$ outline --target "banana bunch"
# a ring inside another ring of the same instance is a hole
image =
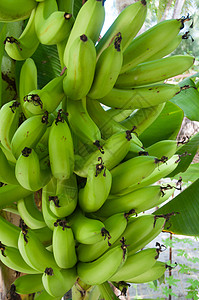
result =
[[[158,279],[163,275],[168,267],[164,262],[158,260],[164,247],[158,243],[152,248],[146,248],[147,244],[160,234],[172,213],[164,215],[141,213],[159,205],[169,199],[175,189],[175,185],[160,185],[156,182],[171,173],[178,165],[180,158],[177,154],[179,146],[175,140],[158,141],[146,149],[139,137],[156,119],[164,107],[165,103],[182,90],[178,85],[163,83],[164,80],[188,70],[194,64],[194,57],[187,55],[176,55],[165,57],[177,47],[184,37],[180,32],[188,18],[163,21],[136,37],[145,20],[147,9],[147,1],[140,0],[125,8],[110,27],[102,38],[99,37],[105,18],[104,0],[88,0],[83,4],[75,18],[73,14],[73,0],[10,0],[0,3],[0,21],[7,23],[27,19],[26,26],[19,37],[7,36],[4,43],[6,52],[12,59],[23,61],[17,82],[18,94],[14,100],[6,102],[0,109],[0,210],[11,210],[20,216],[19,227],[7,221],[3,214],[0,217],[0,259],[6,266],[24,274],[13,282],[10,288],[10,295],[37,293],[37,299],[56,300],[61,299],[65,293],[76,286],[82,291],[81,299],[86,299],[87,292],[97,285],[102,297],[109,299],[106,288],[108,281],[118,287],[124,282],[140,283]],[[50,80],[45,86],[39,87],[37,66],[31,57],[40,43],[49,46],[56,44],[60,62],[63,67],[61,75]],[[39,194],[39,203],[35,201]]]

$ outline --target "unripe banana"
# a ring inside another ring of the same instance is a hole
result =
[[[67,11],[66,12],[62,11],[58,11],[57,3],[56,0],[46,0],[43,2],[39,3],[36,10],[35,19],[35,28],[37,36],[39,40],[42,44],[49,45],[57,44],[65,39],[69,33],[74,22],[74,19],[71,14]]]
[[[65,11],[73,15],[74,1],[75,0],[67,0],[69,1],[61,0],[57,0],[58,8],[59,11]]]
[[[42,228],[46,226],[42,213],[37,207],[34,198],[34,194],[32,194],[28,196],[21,199],[17,202],[17,208],[21,218],[22,218],[29,228],[34,229]]]
[[[74,236],[72,230],[65,220],[57,220],[54,224],[53,236],[52,240],[53,252],[54,257],[57,264],[60,268],[67,269],[74,267],[77,261]]]
[[[99,129],[95,123],[91,118],[88,113],[86,106],[86,98],[83,98],[83,99],[75,101],[68,99],[67,100],[67,105],[68,121],[72,130],[78,137],[82,142],[91,145],[95,144],[99,144],[99,143],[101,139],[101,133]]]
[[[9,268],[15,270],[15,271],[24,273],[29,274],[38,274],[38,271],[37,271],[29,266],[24,260],[21,255],[18,249],[13,247],[4,245],[1,241],[0,243],[0,258],[1,262]]]
[[[142,87],[127,89],[114,88],[104,97],[98,100],[102,103],[106,105],[114,108],[131,109],[140,109],[158,105],[163,103],[169,100],[173,97],[178,93],[179,93],[181,89],[178,85],[170,84],[158,84],[149,86],[145,87]]]
[[[77,275],[76,270],[75,268],[57,270],[59,269],[48,267],[50,268],[46,268],[42,277],[43,286],[50,296],[55,297],[63,297],[65,293],[69,291],[72,287],[77,279]]]
[[[104,165],[101,157],[99,157],[99,163],[95,165],[91,165],[91,166],[88,171],[88,174],[86,183],[85,187],[79,190],[79,196],[78,201],[79,205],[84,212],[94,212],[96,211],[103,205],[107,198],[111,189],[112,179],[111,173],[109,171]]]
[[[96,219],[93,219],[86,217],[78,208],[68,219],[70,225],[74,234],[75,238],[79,243],[86,244],[92,244],[102,240],[107,236],[109,236],[109,232],[105,229],[104,224],[100,221]]]
[[[0,241],[4,244],[11,247],[17,248],[18,246],[18,239],[20,231],[20,228],[8,221],[4,218],[1,215],[0,217]]]
[[[64,297],[54,297],[50,295],[50,294],[45,291],[47,290],[42,290],[40,294],[39,292],[39,296],[37,293],[37,300],[60,300]]]
[[[81,34],[83,35],[77,37],[72,44],[68,53],[69,59],[67,67],[67,74],[63,81],[63,88],[66,95],[73,100],[77,100],[81,99],[87,95],[91,87],[93,81],[96,63],[96,52],[95,47],[93,41],[85,34]],[[96,1],[98,0],[93,0]]]
[[[70,63],[69,57],[69,53],[71,46],[76,38],[84,34],[93,41],[94,45],[97,42],[103,25],[104,24],[105,14],[104,1],[102,0],[88,0],[81,8],[79,11],[69,37],[64,53],[64,62],[66,67],[68,68],[68,64]]]
[[[15,175],[15,167],[10,164],[1,148],[0,149],[0,162],[1,170],[0,177],[0,181],[7,184],[16,185],[18,184],[18,182]]]
[[[28,190],[32,191],[36,191],[40,189],[46,185],[50,180],[52,175],[49,168],[43,170],[41,167],[40,162],[38,156],[34,150],[30,148],[26,147],[25,147],[17,160],[15,170],[15,174],[17,179],[21,186]]]
[[[158,59],[153,61],[142,63],[138,65],[134,68],[120,75],[117,80],[115,86],[118,88],[131,88],[137,86],[148,85],[156,82],[160,82],[167,79],[182,73],[189,69],[194,63],[195,59],[193,56],[187,55],[175,55],[164,58]]]
[[[18,101],[14,100],[12,100],[2,106],[0,110],[0,120],[1,124],[0,129],[0,141],[4,148],[10,151],[11,151],[11,140],[17,128],[18,128],[20,115],[20,104]]]
[[[49,153],[51,170],[54,177],[61,180],[68,179],[72,175],[74,167],[74,156],[73,143],[71,133],[69,128],[66,122],[62,116],[60,111],[56,119],[51,126],[50,132],[49,135]]]
[[[50,206],[49,206],[52,213],[56,215],[58,219],[59,218],[62,218],[70,215],[75,210],[77,203],[78,193],[76,175],[73,173],[70,178],[62,180],[57,179],[56,188],[56,192],[53,194],[49,195]]]
[[[9,0],[5,1],[1,1],[0,6],[0,21],[3,22],[14,22],[28,18],[30,15],[32,10],[36,7],[37,3],[33,0]]]
[[[139,156],[128,160],[120,164],[113,169],[111,171],[112,178],[112,182],[111,193],[114,194],[121,193],[122,191],[130,186],[135,186],[133,185],[139,186],[143,179],[146,178],[156,169],[158,162],[157,158],[153,156]]]
[[[170,158],[175,154],[177,150],[178,144],[176,140],[162,140],[160,141],[159,141],[144,149],[149,153],[149,155],[155,156],[160,159],[163,156]]]
[[[106,112],[109,116],[111,118],[115,121],[117,122],[121,122],[128,118],[133,113],[134,109],[129,109],[129,110],[114,108],[110,108],[106,110]]]
[[[91,88],[88,94],[89,97],[94,99],[98,99],[102,98],[111,91],[116,81],[121,69],[123,58],[122,50],[121,47],[122,37],[121,32],[117,33],[110,45],[102,52],[97,62],[96,67],[94,78]]]
[[[12,284],[11,286],[11,290],[19,294],[30,294],[38,292],[42,290],[43,288],[42,278],[42,274],[27,274],[17,278]]]
[[[98,258],[109,249],[109,248],[123,233],[127,225],[127,218],[125,214],[121,213],[119,214],[115,214],[108,218],[103,222],[105,227],[109,233],[111,237],[108,237],[108,244],[106,239],[104,239],[96,243],[87,245],[85,244],[79,244],[77,248],[78,261],[79,260],[85,262],[93,261]]]
[[[92,262],[78,262],[77,267],[77,271],[78,275],[83,282],[90,285],[97,285],[102,283],[108,280],[120,269],[121,269],[124,264],[126,260],[127,254],[127,250],[125,245],[120,245],[110,249],[100,257],[94,261]]]
[[[26,263],[34,269],[42,273],[43,273],[47,266],[48,267],[53,267],[58,268],[53,256],[53,253],[48,251],[39,239],[35,233],[31,229],[27,229],[27,228],[23,223],[22,228],[22,230],[19,235],[18,243],[18,247],[21,254]]]
[[[36,89],[29,92],[24,98],[25,103],[24,104],[24,109],[28,111],[32,114],[34,115],[41,114],[45,113],[46,111],[49,113],[53,113],[58,106],[62,100],[64,96],[63,87],[63,77],[65,76],[60,76],[54,78],[49,82],[40,90]]]
[[[19,157],[22,151],[25,147],[34,148],[37,144],[47,129],[48,125],[48,113],[47,113],[42,116],[41,115],[33,116],[25,120],[18,128],[15,132],[12,138],[11,143],[11,148],[12,152],[16,159]]]
[[[156,248],[149,248],[140,251],[134,254],[127,257],[126,261],[122,267],[111,277],[108,279],[111,281],[117,281],[115,282],[121,281],[125,281],[129,278],[131,278],[137,276],[151,268],[156,262],[156,261],[159,256],[159,250]]]
[[[141,34],[132,41],[128,47],[124,52],[123,67],[122,65],[121,74],[133,68],[137,65],[147,60],[152,60],[153,55],[160,51],[175,40],[177,36],[180,31],[184,26],[185,19],[171,19],[169,20],[165,20],[156,24],[156,25],[147,30]]]
[[[147,2],[144,0],[140,0],[128,6],[121,12],[113,23],[109,28],[102,38],[100,40],[96,47],[98,57],[104,49],[108,47],[109,44],[115,35],[120,31],[123,39],[122,43],[123,47],[123,50],[125,50],[133,39],[137,34],[144,23],[147,11]]]
[[[27,24],[24,30],[18,39],[15,38],[11,36],[12,37],[6,37],[5,42],[4,40],[5,45],[5,49],[7,53],[12,59],[21,61],[26,59],[32,56],[36,50],[39,44],[39,41],[36,34],[35,29],[35,9],[33,9]]]

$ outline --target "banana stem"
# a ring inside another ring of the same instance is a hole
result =
[[[2,46],[3,44],[3,43],[6,37],[7,25],[3,23],[0,23],[0,42]],[[2,96],[2,76],[0,76],[0,108],[2,105],[2,98],[1,100]],[[2,60],[4,52],[4,47],[2,47],[4,46],[0,47],[0,71],[1,69]]]
[[[100,295],[100,300],[118,300],[118,298],[115,294],[113,290],[108,282],[104,282],[106,283],[103,283],[99,285],[98,286],[101,296]]]
[[[88,295],[90,290],[92,287],[93,286],[88,285],[83,282],[78,278],[77,282],[73,285],[72,290],[72,300],[86,300],[88,299]]]
[[[57,49],[60,62],[61,68],[62,70],[64,67],[63,57],[65,48],[68,38],[68,36],[66,39],[61,42],[57,44]]]

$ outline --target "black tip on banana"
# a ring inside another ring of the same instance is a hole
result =
[[[120,241],[122,245],[121,246],[121,247],[123,251],[123,260],[125,260],[127,251],[127,246],[129,246],[125,244],[125,239],[123,236],[122,239]]]
[[[53,201],[56,207],[60,207],[59,202],[58,196],[49,196],[49,201]]]
[[[64,228],[70,228],[72,227],[66,224],[68,224],[66,220],[63,220],[59,219],[55,222],[54,223],[55,228],[56,227],[61,226],[63,231],[66,229]]]
[[[27,157],[31,154],[32,150],[31,148],[25,147],[22,151],[22,155],[25,157]]]
[[[100,141],[98,140],[97,140],[92,144],[95,145],[102,154],[104,154],[104,151],[103,146],[100,145]]]
[[[46,276],[47,275],[52,276],[54,273],[52,268],[48,267],[47,267],[44,272]]]
[[[6,42],[7,42],[11,44],[15,43],[19,48],[22,52],[22,49],[20,47],[20,42],[15,38],[11,36],[12,37],[6,37],[5,41],[4,39],[4,44],[6,44]]]
[[[190,21],[192,19],[191,15],[190,17],[188,12],[187,17],[183,16],[179,19],[177,19],[181,21],[181,25],[180,30],[184,28],[184,24],[186,21]],[[193,25],[193,21],[191,25],[192,27]]]
[[[28,233],[28,227],[23,220],[24,219],[20,219],[20,223],[19,226],[21,229],[23,236],[25,242],[28,243],[27,235]]]
[[[114,40],[114,45],[115,49],[119,52],[121,51],[121,46],[120,48],[121,45],[122,37],[120,32],[119,31],[116,35],[115,42]]]
[[[42,117],[41,122],[45,124],[46,124],[50,123],[48,121],[48,117],[49,115],[47,111],[45,111],[44,115]]]
[[[165,264],[165,268],[169,270],[171,270],[177,267],[178,263],[177,265],[177,262],[173,263],[175,264],[175,266],[171,266],[167,264]]]
[[[68,20],[72,17],[72,14],[66,12],[64,15],[64,17],[67,21]]]
[[[104,171],[103,176],[106,177],[106,172],[105,174],[106,168],[107,167],[105,167],[103,162],[102,157],[98,157],[98,161],[100,161],[100,163],[96,165],[96,172],[95,177],[97,177],[102,171],[103,169]]]
[[[108,246],[111,246],[111,243],[109,241],[111,238],[111,236],[108,230],[107,230],[103,227],[101,230],[101,234],[103,238],[104,236],[104,241],[107,237],[108,241]]]
[[[86,35],[84,34],[80,36],[80,40],[84,42],[86,42],[88,39]]]
[[[146,0],[141,0],[141,5],[142,3],[145,7],[147,4]]]
[[[5,245],[0,241],[0,249],[1,253],[5,258],[6,256],[4,252],[5,250]]]
[[[14,103],[10,106],[9,107],[14,114],[15,110],[15,109],[19,107],[20,103],[18,101],[14,101],[16,102],[12,102]]]
[[[34,104],[32,105],[39,106],[40,106],[42,110],[43,106],[43,104],[39,96],[40,95],[35,94],[31,94],[29,95],[28,95],[23,98],[23,100],[29,102]]]

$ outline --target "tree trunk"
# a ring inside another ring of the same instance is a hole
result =
[[[174,8],[173,15],[172,17],[175,18],[179,18],[181,17],[181,13],[183,6],[185,2],[185,0],[176,0]]]
[[[169,0],[167,4],[163,14],[160,21],[162,21],[166,19],[169,11],[171,7],[173,0]]]

